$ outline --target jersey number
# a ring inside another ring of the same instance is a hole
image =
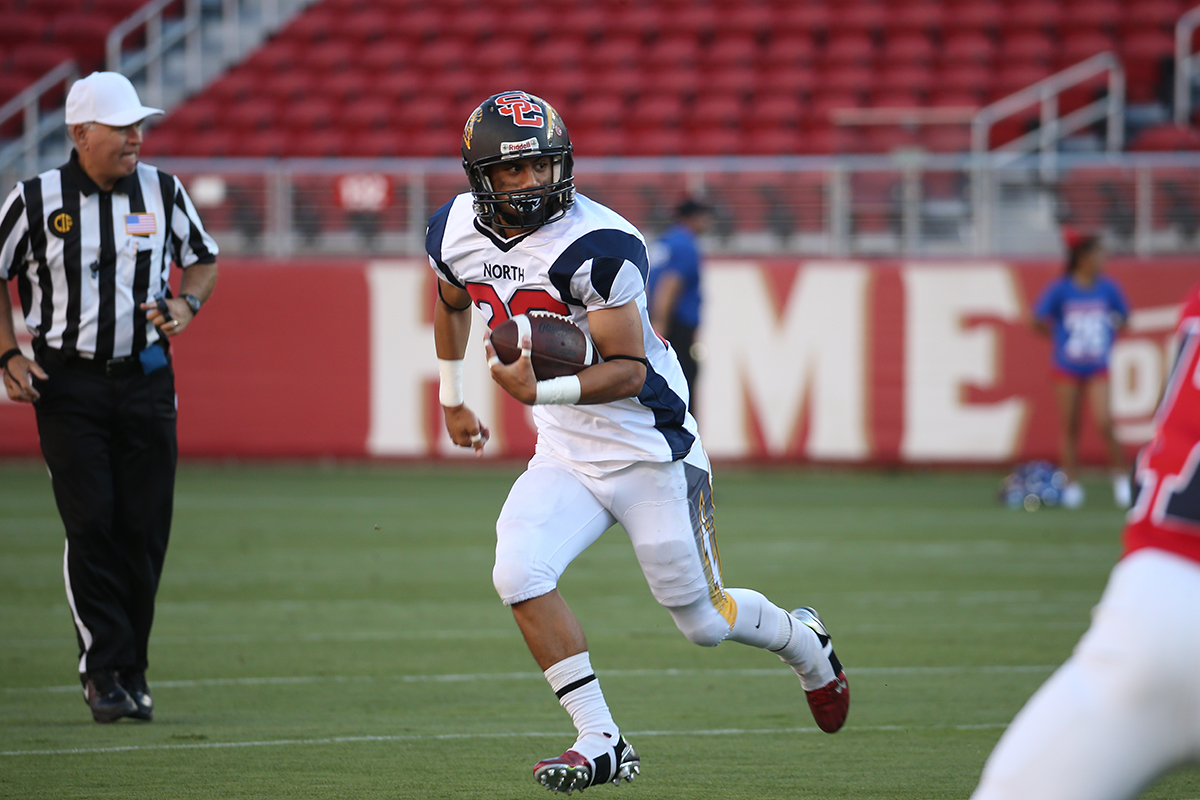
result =
[[[569,317],[569,310],[566,305],[541,289],[526,288],[517,290],[507,302],[502,301],[492,285],[481,283],[467,283],[466,288],[476,306],[482,309],[486,306],[490,311],[488,326],[493,329],[502,322],[514,316],[537,310],[547,311]]]

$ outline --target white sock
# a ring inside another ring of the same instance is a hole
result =
[[[753,590],[736,588],[725,590],[737,602],[738,614],[728,639],[764,649],[775,653],[797,673],[804,689],[808,691],[824,686],[836,678],[828,656],[831,647],[823,647],[817,635],[811,628],[798,622],[788,612],[772,603],[763,595]]]
[[[836,678],[829,656],[833,648],[828,642],[823,646],[815,631],[798,621],[787,613],[782,620],[775,640],[767,649],[778,654],[780,658],[792,668],[799,678],[803,689],[809,691],[823,687]]]
[[[599,745],[610,748],[619,735],[619,729],[612,717],[599,683],[590,664],[589,652],[585,652],[564,659],[546,669],[544,673],[561,704],[570,715],[579,735],[574,748],[590,760],[596,757],[587,751],[596,751]]]

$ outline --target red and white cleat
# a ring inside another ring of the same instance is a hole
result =
[[[568,750],[558,757],[540,761],[533,768],[534,779],[551,791],[568,794],[592,786],[610,782],[618,786],[622,779],[630,783],[640,773],[640,759],[635,750],[620,736],[612,750],[597,757],[594,764],[576,750]]]
[[[806,691],[807,702],[818,726],[824,732],[835,733],[843,726],[848,714],[850,699],[848,684],[844,670],[831,645],[831,638],[815,610],[809,607],[801,607],[790,612],[794,618],[814,631],[817,635],[823,651],[828,658],[836,678],[818,689]]]

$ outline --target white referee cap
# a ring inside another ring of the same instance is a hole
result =
[[[165,113],[160,109],[143,106],[132,83],[125,76],[115,72],[94,72],[87,77],[76,81],[70,89],[66,103],[66,124],[71,125],[90,122],[96,122],[120,128],[138,122],[151,115]]]

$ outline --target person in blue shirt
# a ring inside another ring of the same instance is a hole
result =
[[[1129,506],[1131,489],[1124,465],[1124,455],[1114,435],[1110,409],[1109,360],[1117,333],[1125,326],[1129,315],[1128,304],[1118,284],[1102,273],[1104,262],[1103,245],[1097,237],[1069,231],[1067,235],[1068,253],[1065,274],[1047,287],[1036,304],[1034,328],[1052,337],[1052,357],[1056,394],[1063,424],[1060,443],[1061,465],[1069,480],[1062,494],[1063,505],[1074,508],[1083,504],[1083,490],[1077,481],[1078,443],[1084,396],[1088,398],[1094,419],[1106,444],[1113,473],[1114,500],[1121,507]]]
[[[695,336],[700,323],[701,307],[701,276],[702,256],[699,239],[708,229],[711,222],[711,208],[697,200],[687,199],[676,208],[676,221],[655,243],[649,253],[650,268],[647,285],[649,310],[652,327],[671,344],[678,357],[690,390],[689,411],[695,416],[696,402],[696,379],[698,372]]]

